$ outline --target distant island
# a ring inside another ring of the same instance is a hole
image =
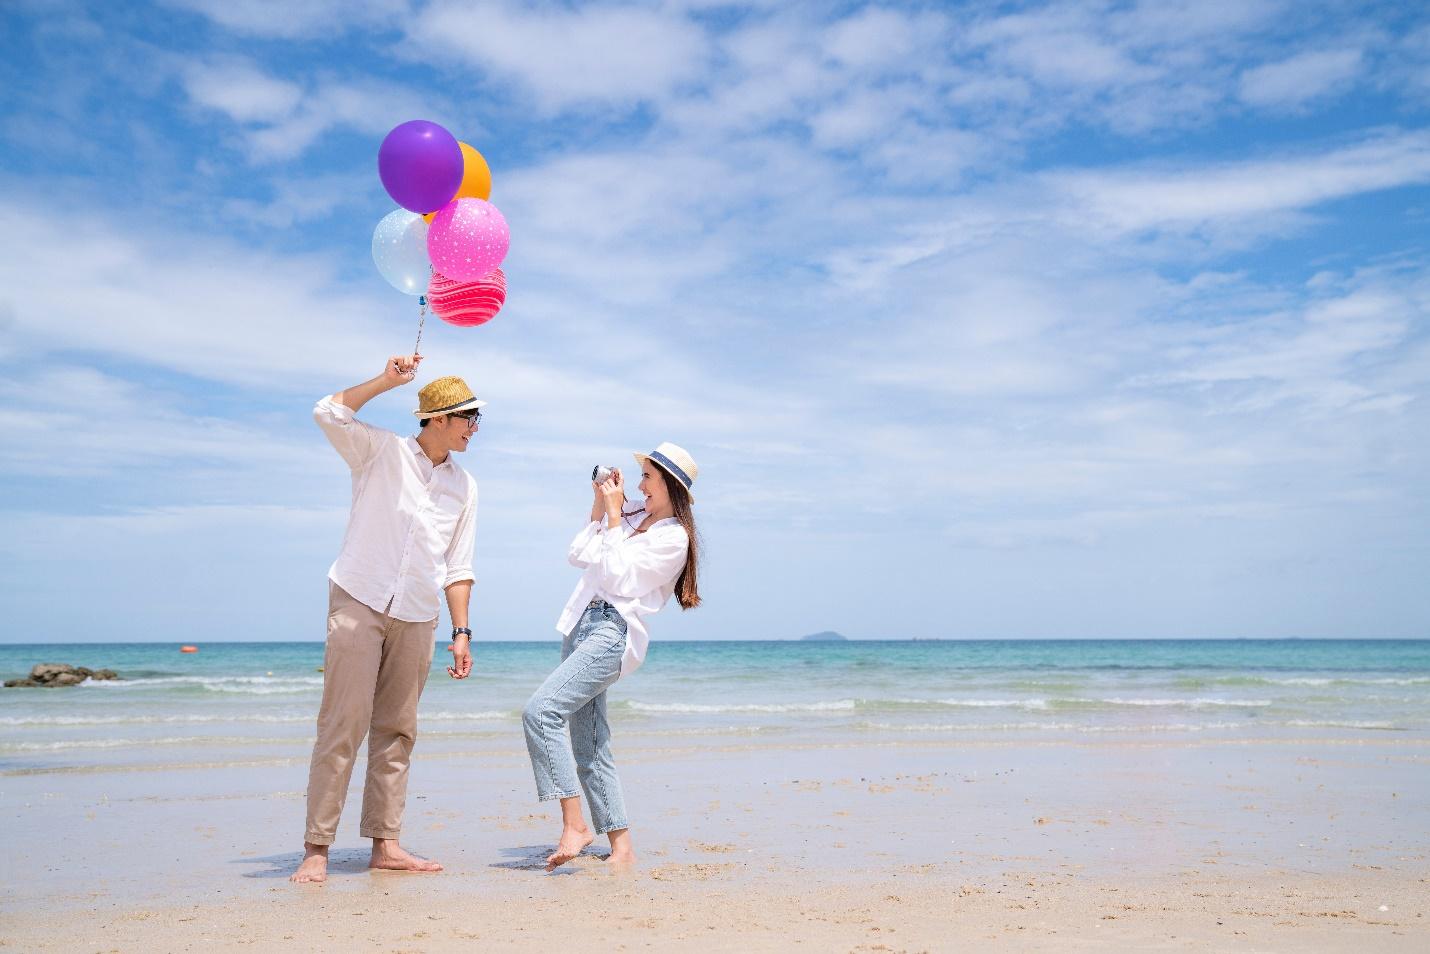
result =
[[[846,641],[847,637],[835,631],[823,631],[802,637],[800,641]]]

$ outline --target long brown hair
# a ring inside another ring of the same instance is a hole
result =
[[[683,610],[694,608],[702,604],[698,591],[698,564],[700,544],[694,518],[692,498],[685,485],[662,467],[655,467],[663,478],[675,517],[686,531],[688,540],[687,562],[676,580],[675,597]]]

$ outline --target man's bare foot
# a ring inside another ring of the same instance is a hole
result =
[[[556,850],[547,858],[545,870],[549,872],[571,860],[582,852],[595,838],[589,829],[583,826],[579,828],[569,827],[564,828]]]
[[[443,866],[437,862],[416,857],[401,847],[396,839],[378,839],[374,838],[369,867],[371,869],[419,872],[439,872],[443,870]]]
[[[299,867],[290,877],[290,881],[296,883],[324,883],[327,875],[328,846],[304,843],[305,853],[304,858]]]

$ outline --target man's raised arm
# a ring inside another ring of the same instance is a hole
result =
[[[421,355],[389,357],[381,374],[363,383],[349,387],[319,401],[314,409],[314,418],[332,444],[352,469],[357,470],[373,456],[381,431],[356,419],[354,414],[375,396],[412,381],[421,359]]]
[[[352,411],[357,412],[371,399],[382,393],[408,383],[414,379],[417,368],[423,358],[420,354],[411,356],[393,356],[389,358],[381,374],[363,383],[349,387],[337,392],[332,396],[334,401],[343,405]]]

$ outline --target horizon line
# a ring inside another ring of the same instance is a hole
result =
[[[1234,642],[1341,641],[1356,642],[1394,641],[1399,642],[1430,641],[1430,635],[1416,636],[1252,636],[1126,637],[1080,636],[1034,637],[844,637],[833,639],[811,639],[806,637],[726,638],[678,638],[659,640],[665,643],[883,643],[938,642]],[[201,641],[175,639],[157,640],[96,640],[25,642],[9,642],[0,640],[0,647],[39,647],[61,645],[138,645],[151,646],[174,645],[241,645],[326,644],[326,639],[217,640]],[[559,642],[559,637],[543,638],[472,640],[472,646],[521,643],[540,644]],[[450,637],[442,636],[433,640],[438,643],[450,641]]]

